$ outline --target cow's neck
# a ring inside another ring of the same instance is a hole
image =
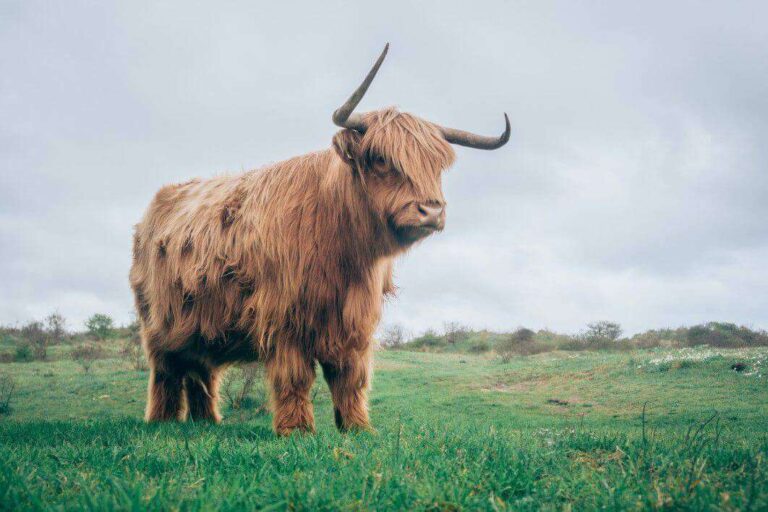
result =
[[[326,212],[327,218],[336,219],[336,223],[328,223],[319,234],[321,238],[329,237],[336,249],[335,259],[328,259],[329,263],[354,276],[367,274],[383,258],[390,256],[396,248],[386,226],[373,211],[368,198],[357,177],[349,166],[338,158],[335,153],[330,171],[332,186],[320,186],[319,211]]]

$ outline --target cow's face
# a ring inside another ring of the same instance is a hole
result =
[[[505,113],[505,131],[499,137],[488,137],[461,130],[440,126],[391,108],[365,113],[354,112],[386,57],[389,48],[387,44],[372,68],[355,91],[332,115],[333,123],[344,129],[334,137],[334,146],[340,157],[351,166],[369,198],[372,212],[378,216],[395,242],[405,247],[445,226],[445,206],[440,179],[442,171],[451,165],[454,155],[450,144],[489,150],[500,148],[509,140],[511,126]]]
[[[340,131],[334,139],[334,146],[339,155],[348,162],[359,179],[359,185],[366,195],[373,214],[378,217],[396,243],[402,247],[406,247],[444,228],[446,220],[445,201],[441,185],[441,173],[453,163],[454,152],[434,125],[405,113],[400,113],[392,109],[369,113],[369,126],[364,135],[349,129]]]
[[[439,172],[422,177],[421,183],[415,183],[400,169],[385,156],[373,151],[363,156],[366,162],[363,167],[365,188],[374,211],[379,214],[398,243],[404,247],[445,228],[446,216],[446,205],[441,186],[441,177]]]

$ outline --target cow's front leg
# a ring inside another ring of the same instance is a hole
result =
[[[184,404],[183,381],[185,369],[183,365],[175,354],[161,353],[152,353],[148,355],[150,370],[148,396],[145,418],[149,422],[182,420],[185,413]]]
[[[271,397],[273,413],[273,426],[276,433],[280,435],[287,435],[296,429],[303,431],[315,432],[313,410],[309,394],[315,378],[314,359],[309,357],[296,347],[281,344],[266,362],[267,378],[271,388]]]
[[[334,407],[334,414],[336,425],[340,431],[357,430],[371,430],[368,413],[368,391],[370,384],[372,369],[372,354],[370,350],[359,352],[352,352],[345,361],[337,362],[321,362],[323,373],[331,391]]]

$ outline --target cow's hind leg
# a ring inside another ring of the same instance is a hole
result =
[[[273,412],[273,425],[275,432],[281,435],[288,435],[294,430],[314,432],[314,422],[313,409],[309,394],[315,378],[314,359],[309,357],[296,347],[285,345],[280,345],[274,354],[265,361],[268,381],[271,387],[271,396]]]
[[[321,362],[323,373],[331,392],[334,406],[334,417],[337,428],[342,431],[355,430],[370,430],[368,410],[368,391],[370,384],[372,355],[369,349],[363,352],[354,354],[345,361],[341,362]]]
[[[222,420],[218,408],[219,370],[200,366],[189,371],[185,377],[184,383],[187,396],[187,401],[190,418],[195,421],[207,421],[218,423]]]
[[[150,371],[148,391],[148,399],[145,417],[147,421],[167,421],[183,419],[184,410],[183,379],[185,371],[183,367],[174,355],[166,353],[150,354],[149,359]]]

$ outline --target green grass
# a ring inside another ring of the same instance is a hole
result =
[[[765,375],[768,349],[713,350],[701,348],[671,351],[547,353],[503,363],[492,355],[434,354],[393,351],[378,353],[371,403],[376,433],[338,434],[333,427],[330,395],[319,380],[315,400],[318,434],[276,438],[270,430],[270,416],[255,410],[222,410],[227,417],[222,425],[188,424],[146,425],[141,421],[147,373],[133,371],[120,359],[97,360],[88,375],[65,356],[48,363],[13,363],[0,365],[0,372],[12,375],[19,386],[11,415],[0,417],[0,509],[202,510],[265,509],[335,510],[344,509],[409,510],[671,509],[712,510],[768,509],[768,389]],[[737,360],[747,364],[742,373],[730,369]]]

